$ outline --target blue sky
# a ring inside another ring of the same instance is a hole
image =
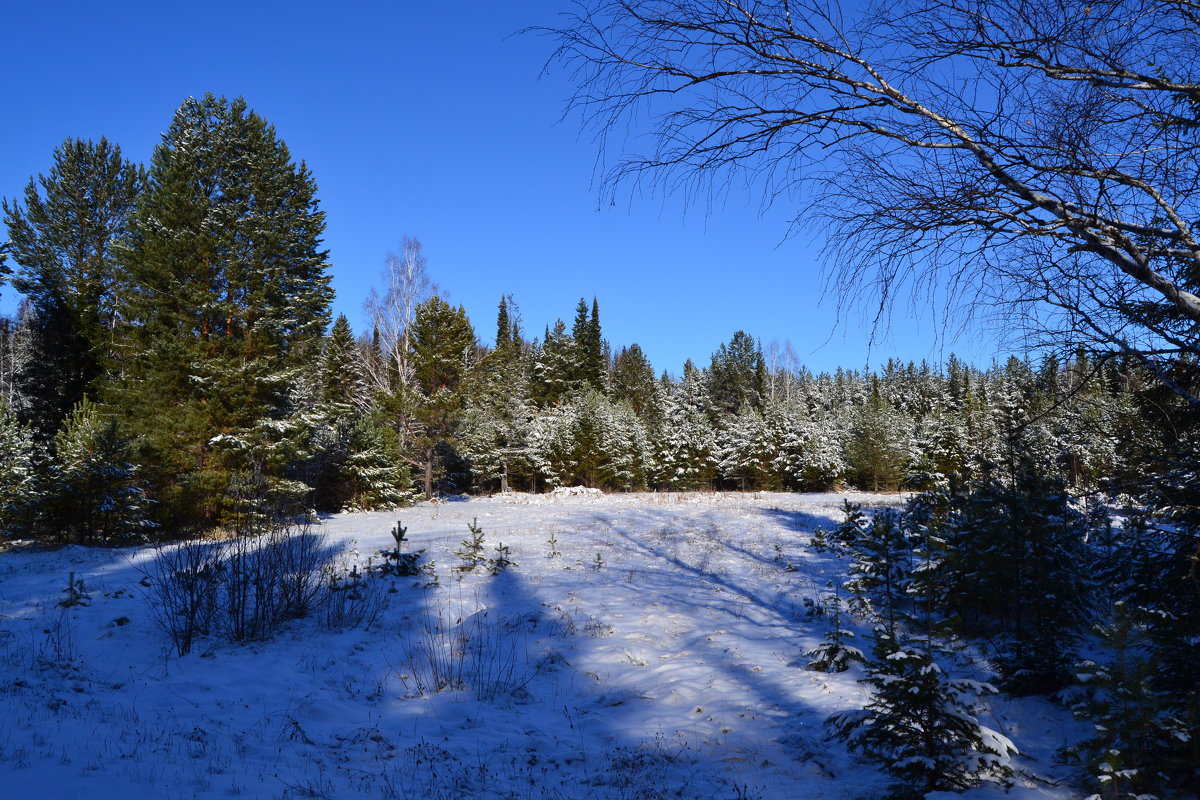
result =
[[[346,313],[356,330],[363,329],[362,301],[378,276],[384,255],[406,234],[423,241],[431,275],[469,314],[483,340],[490,343],[499,296],[514,294],[530,336],[561,316],[569,324],[579,297],[598,297],[605,336],[615,348],[638,341],[659,371],[679,372],[686,357],[704,366],[717,346],[741,328],[767,343],[789,339],[802,361],[814,370],[877,365],[889,357],[938,360],[952,351],[983,366],[994,352],[985,335],[941,345],[929,319],[894,318],[890,339],[871,348],[859,315],[838,319],[835,298],[821,298],[817,242],[787,235],[790,209],[782,202],[763,212],[756,196],[733,192],[716,207],[688,203],[685,197],[625,193],[612,205],[596,186],[597,147],[575,118],[560,119],[571,87],[563,71],[541,74],[552,42],[516,32],[528,26],[555,25],[570,0],[424,2],[84,2],[28,3],[5,1],[3,53],[9,76],[0,89],[0,196],[16,197],[32,175],[48,170],[51,150],[66,137],[114,140],[132,160],[146,161],[181,100],[208,92],[246,98],[314,172],[325,212],[337,311]],[[17,297],[9,286],[0,291],[0,312],[12,313]]]

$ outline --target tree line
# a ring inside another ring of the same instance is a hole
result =
[[[331,292],[315,181],[266,121],[238,101],[208,96],[182,104],[146,168],[128,161],[114,143],[68,140],[52,153],[51,169],[2,206],[12,266],[0,265],[23,298],[17,317],[0,324],[0,392],[4,409],[0,519],[8,533],[48,533],[79,541],[108,540],[156,529],[171,535],[218,525],[246,505],[331,510],[387,507],[424,495],[581,485],[611,490],[899,490],[936,473],[966,482],[1015,474],[1015,454],[1032,455],[1046,474],[1079,489],[1108,487],[1146,474],[1149,454],[1171,439],[1172,402],[1133,362],[1077,354],[975,368],[952,357],[942,366],[888,363],[880,370],[812,374],[786,345],[764,348],[746,331],[736,331],[702,367],[688,361],[681,376],[657,373],[637,343],[614,350],[602,333],[599,303],[581,298],[570,326],[561,319],[529,339],[514,297],[500,298],[492,345],[485,346],[463,308],[449,304],[431,278],[419,241],[409,238],[385,259],[380,284],[366,304],[371,329],[356,336],[345,316],[330,323]]]

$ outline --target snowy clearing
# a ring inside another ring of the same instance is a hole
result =
[[[293,622],[269,640],[239,645],[212,636],[180,657],[149,609],[145,573],[154,569],[155,549],[14,551],[0,555],[0,785],[4,798],[86,797],[575,798],[856,798],[882,795],[889,779],[827,738],[826,717],[864,703],[859,670],[834,675],[803,670],[804,653],[820,643],[830,623],[812,607],[844,573],[844,562],[806,548],[812,530],[839,522],[843,500],[889,505],[897,498],[867,495],[707,494],[602,496],[563,493],[442,502],[394,512],[335,515],[318,525],[339,564],[377,562],[397,518],[407,527],[409,544],[435,563],[439,586],[422,588],[425,576],[371,580],[381,613],[366,629],[330,630],[317,616]],[[1067,712],[1047,701],[993,697],[985,724],[1011,738],[1019,749],[1013,789],[984,785],[967,797],[1066,798],[1075,796],[1053,752],[1082,731]],[[474,519],[484,532],[488,558],[502,542],[515,565],[495,575],[454,570]],[[989,676],[963,657],[959,676],[984,680]],[[78,603],[60,606],[73,575]]]

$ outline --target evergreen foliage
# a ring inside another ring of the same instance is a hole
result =
[[[404,413],[411,417],[413,424],[404,431],[401,440],[410,463],[422,470],[425,497],[433,497],[436,482],[438,490],[444,492],[461,491],[466,485],[465,467],[457,450],[458,429],[465,409],[467,380],[476,359],[477,344],[474,331],[462,306],[454,308],[435,295],[417,308],[416,316],[409,339],[413,381],[410,389],[399,397]]]
[[[615,402],[625,401],[638,418],[651,425],[661,421],[657,395],[658,389],[653,368],[641,347],[636,343],[620,350],[615,358],[611,383],[612,397]]]
[[[986,483],[961,500],[948,541],[945,580],[951,587],[950,603],[966,632],[990,635],[998,647],[994,660],[1006,689],[1020,693],[1049,693],[1067,683],[1074,660],[1073,647],[1090,616],[1089,584],[1079,567],[1088,561],[1084,544],[1095,523],[1073,509],[1061,484],[1024,471],[1015,486]]]
[[[541,408],[557,405],[577,388],[575,364],[577,359],[575,341],[566,331],[565,323],[560,319],[555,322],[553,329],[547,328],[540,346],[536,346],[533,358],[532,399]]]
[[[51,496],[47,499],[49,526],[63,540],[83,544],[125,544],[145,540],[153,528],[146,496],[137,478],[138,469],[131,461],[131,448],[112,415],[105,415],[85,397],[67,419],[55,438],[56,461],[52,475]]]
[[[102,138],[97,142],[68,139],[53,150],[50,171],[31,180],[24,190],[23,203],[3,201],[2,209],[11,240],[8,246],[19,269],[11,283],[27,300],[28,349],[15,376],[19,415],[43,442],[50,442],[62,421],[86,393],[97,388],[110,356],[117,311],[116,257],[144,182],[144,170],[123,158],[119,147]]]
[[[229,101],[209,95],[183,102],[153,155],[146,185],[133,216],[128,247],[123,251],[119,313],[126,322],[118,349],[121,377],[108,398],[125,412],[128,426],[138,439],[139,457],[163,523],[169,528],[222,521],[228,511],[215,499],[225,493],[236,471],[259,471],[286,493],[292,491],[283,478],[300,454],[288,452],[302,438],[291,434],[304,423],[289,396],[304,360],[316,358],[331,299],[326,254],[320,247],[325,215],[317,208],[316,185],[304,164],[296,165],[274,129],[240,99]]]
[[[714,412],[718,414],[735,414],[745,407],[759,411],[763,410],[766,394],[766,377],[765,364],[760,346],[747,332],[736,331],[727,344],[722,343],[712,357],[712,362],[708,377],[710,398]]]
[[[12,413],[0,402],[0,536],[22,537],[38,533],[38,520],[42,515],[43,489],[37,467],[33,437],[28,429],[20,424]]]
[[[946,676],[928,649],[901,644],[881,627],[877,628],[869,674],[863,681],[874,690],[865,709],[837,714],[829,720],[834,734],[882,765],[897,781],[889,796],[896,799],[921,798],[934,791],[961,791],[977,784],[981,778],[1004,778],[1012,773],[1006,762],[1017,750],[1007,738],[979,723],[976,706],[977,696],[997,691],[989,685]]]

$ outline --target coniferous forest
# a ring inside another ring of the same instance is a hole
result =
[[[831,671],[865,660],[873,701],[864,711],[836,717],[830,729],[868,757],[889,763],[907,794],[967,787],[1005,754],[981,739],[954,703],[966,691],[935,669],[940,646],[957,638],[988,642],[999,689],[1013,694],[1057,696],[1096,722],[1096,734],[1073,754],[1105,797],[1200,795],[1200,487],[1196,409],[1136,360],[1081,349],[1040,351],[998,363],[899,363],[813,374],[785,343],[764,344],[744,329],[676,375],[655,368],[637,343],[605,339],[600,298],[585,297],[555,321],[522,319],[517,297],[498,297],[495,318],[473,320],[440,294],[416,239],[386,257],[361,330],[331,313],[332,294],[316,180],[271,124],[239,100],[207,96],[180,105],[147,165],[130,162],[115,142],[68,140],[48,155],[46,170],[2,202],[8,241],[0,274],[23,299],[15,319],[0,319],[0,536],[58,544],[129,545],[242,529],[246,519],[294,518],[317,512],[393,509],[434,497],[590,487],[609,492],[825,492],[849,489],[896,494],[894,508],[872,514],[847,504],[844,524],[814,536],[813,547],[850,557],[843,611],[873,622],[871,653],[848,647],[835,629],[812,663]],[[1195,370],[1181,362],[1174,382],[1196,382]]]

